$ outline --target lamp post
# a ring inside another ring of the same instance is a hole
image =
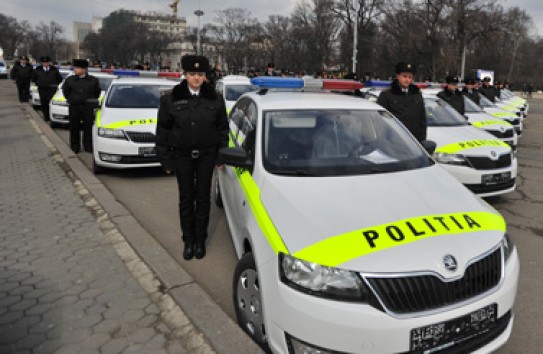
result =
[[[356,74],[357,60],[357,52],[358,36],[359,8],[360,4],[358,0],[354,0],[355,16],[353,35],[353,47],[352,68],[352,72]]]
[[[194,13],[197,17],[197,42],[196,55],[199,55],[200,53],[200,17],[204,15],[204,12],[201,10],[199,9],[194,12]]]

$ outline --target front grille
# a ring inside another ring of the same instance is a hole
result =
[[[130,131],[126,132],[126,133],[131,141],[139,143],[154,143],[156,139],[155,134],[146,132],[128,132]]]
[[[495,252],[468,266],[462,278],[454,281],[446,282],[435,275],[426,275],[406,277],[395,277],[377,278],[367,277],[367,280],[376,293],[377,297],[383,302],[384,307],[395,313],[402,314],[427,311],[455,304],[470,299],[491,289],[499,283],[502,271],[501,250],[499,247]]]
[[[510,123],[510,124],[515,126],[520,124],[520,118],[515,118],[517,119],[514,119],[508,122]]]
[[[494,192],[505,190],[511,188],[515,185],[515,178],[512,178],[512,179],[504,183],[494,184],[490,185],[476,184],[465,184],[465,185],[469,190],[475,194],[489,193]]]
[[[158,162],[158,157],[154,156],[145,156],[135,155],[131,155],[129,156],[122,156],[121,161],[118,163],[129,164],[133,164],[150,163],[154,163]]]
[[[513,129],[509,129],[504,132],[493,130],[487,130],[487,132],[498,138],[512,138],[514,135],[514,131]]]
[[[477,170],[488,170],[508,167],[511,166],[512,161],[511,160],[511,154],[508,153],[500,156],[497,160],[492,160],[487,157],[480,157],[474,156],[472,157],[466,156],[466,158],[472,167]]]

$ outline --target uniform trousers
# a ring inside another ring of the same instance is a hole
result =
[[[30,97],[30,80],[21,80],[16,82],[17,85],[19,101],[22,102],[28,102]]]
[[[56,91],[56,87],[40,87],[39,86],[38,91],[40,97],[41,105],[41,110],[45,121],[49,121],[50,119],[49,108],[49,104]]]
[[[191,151],[174,151],[174,155],[173,162],[178,185],[179,195],[179,210],[181,230],[183,234],[182,238],[185,243],[197,243],[204,244],[207,237],[207,232],[209,221],[211,185],[213,173],[217,157],[217,147],[209,148]]]
[[[69,108],[70,134],[70,146],[74,152],[79,152],[81,137],[81,127],[83,131],[83,145],[85,150],[91,152],[92,150],[92,128],[94,121],[93,108],[86,105],[70,105]]]

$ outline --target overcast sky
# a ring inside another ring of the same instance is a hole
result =
[[[171,13],[171,9],[167,6],[174,0],[2,0],[1,10],[2,14],[14,17],[19,21],[27,20],[34,26],[42,22],[47,24],[51,21],[55,21],[64,27],[66,38],[72,39],[72,21],[91,22],[93,16],[104,17],[116,10],[123,8],[145,12],[152,11],[163,13]],[[269,15],[289,15],[296,4],[299,0],[222,0],[218,1],[204,0],[180,0],[178,7],[178,16],[185,17],[189,26],[196,26],[197,22],[194,11],[199,8],[205,13],[201,20],[202,24],[213,21],[217,10],[222,10],[233,7],[244,8],[250,11],[251,15],[262,21],[266,21]],[[506,8],[517,6],[525,10],[534,20],[535,28],[531,34],[543,35],[543,0],[501,0],[500,3]]]

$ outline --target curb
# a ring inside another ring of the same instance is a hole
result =
[[[30,121],[46,146],[51,150],[54,159],[70,178],[85,204],[94,214],[101,228],[116,250],[119,256],[152,299],[161,309],[162,317],[168,325],[174,328],[176,335],[191,353],[224,353],[241,354],[262,353],[260,347],[249,338],[241,329],[146,230],[141,225],[125,207],[120,203],[71,150],[30,105],[22,104],[20,108]]]

